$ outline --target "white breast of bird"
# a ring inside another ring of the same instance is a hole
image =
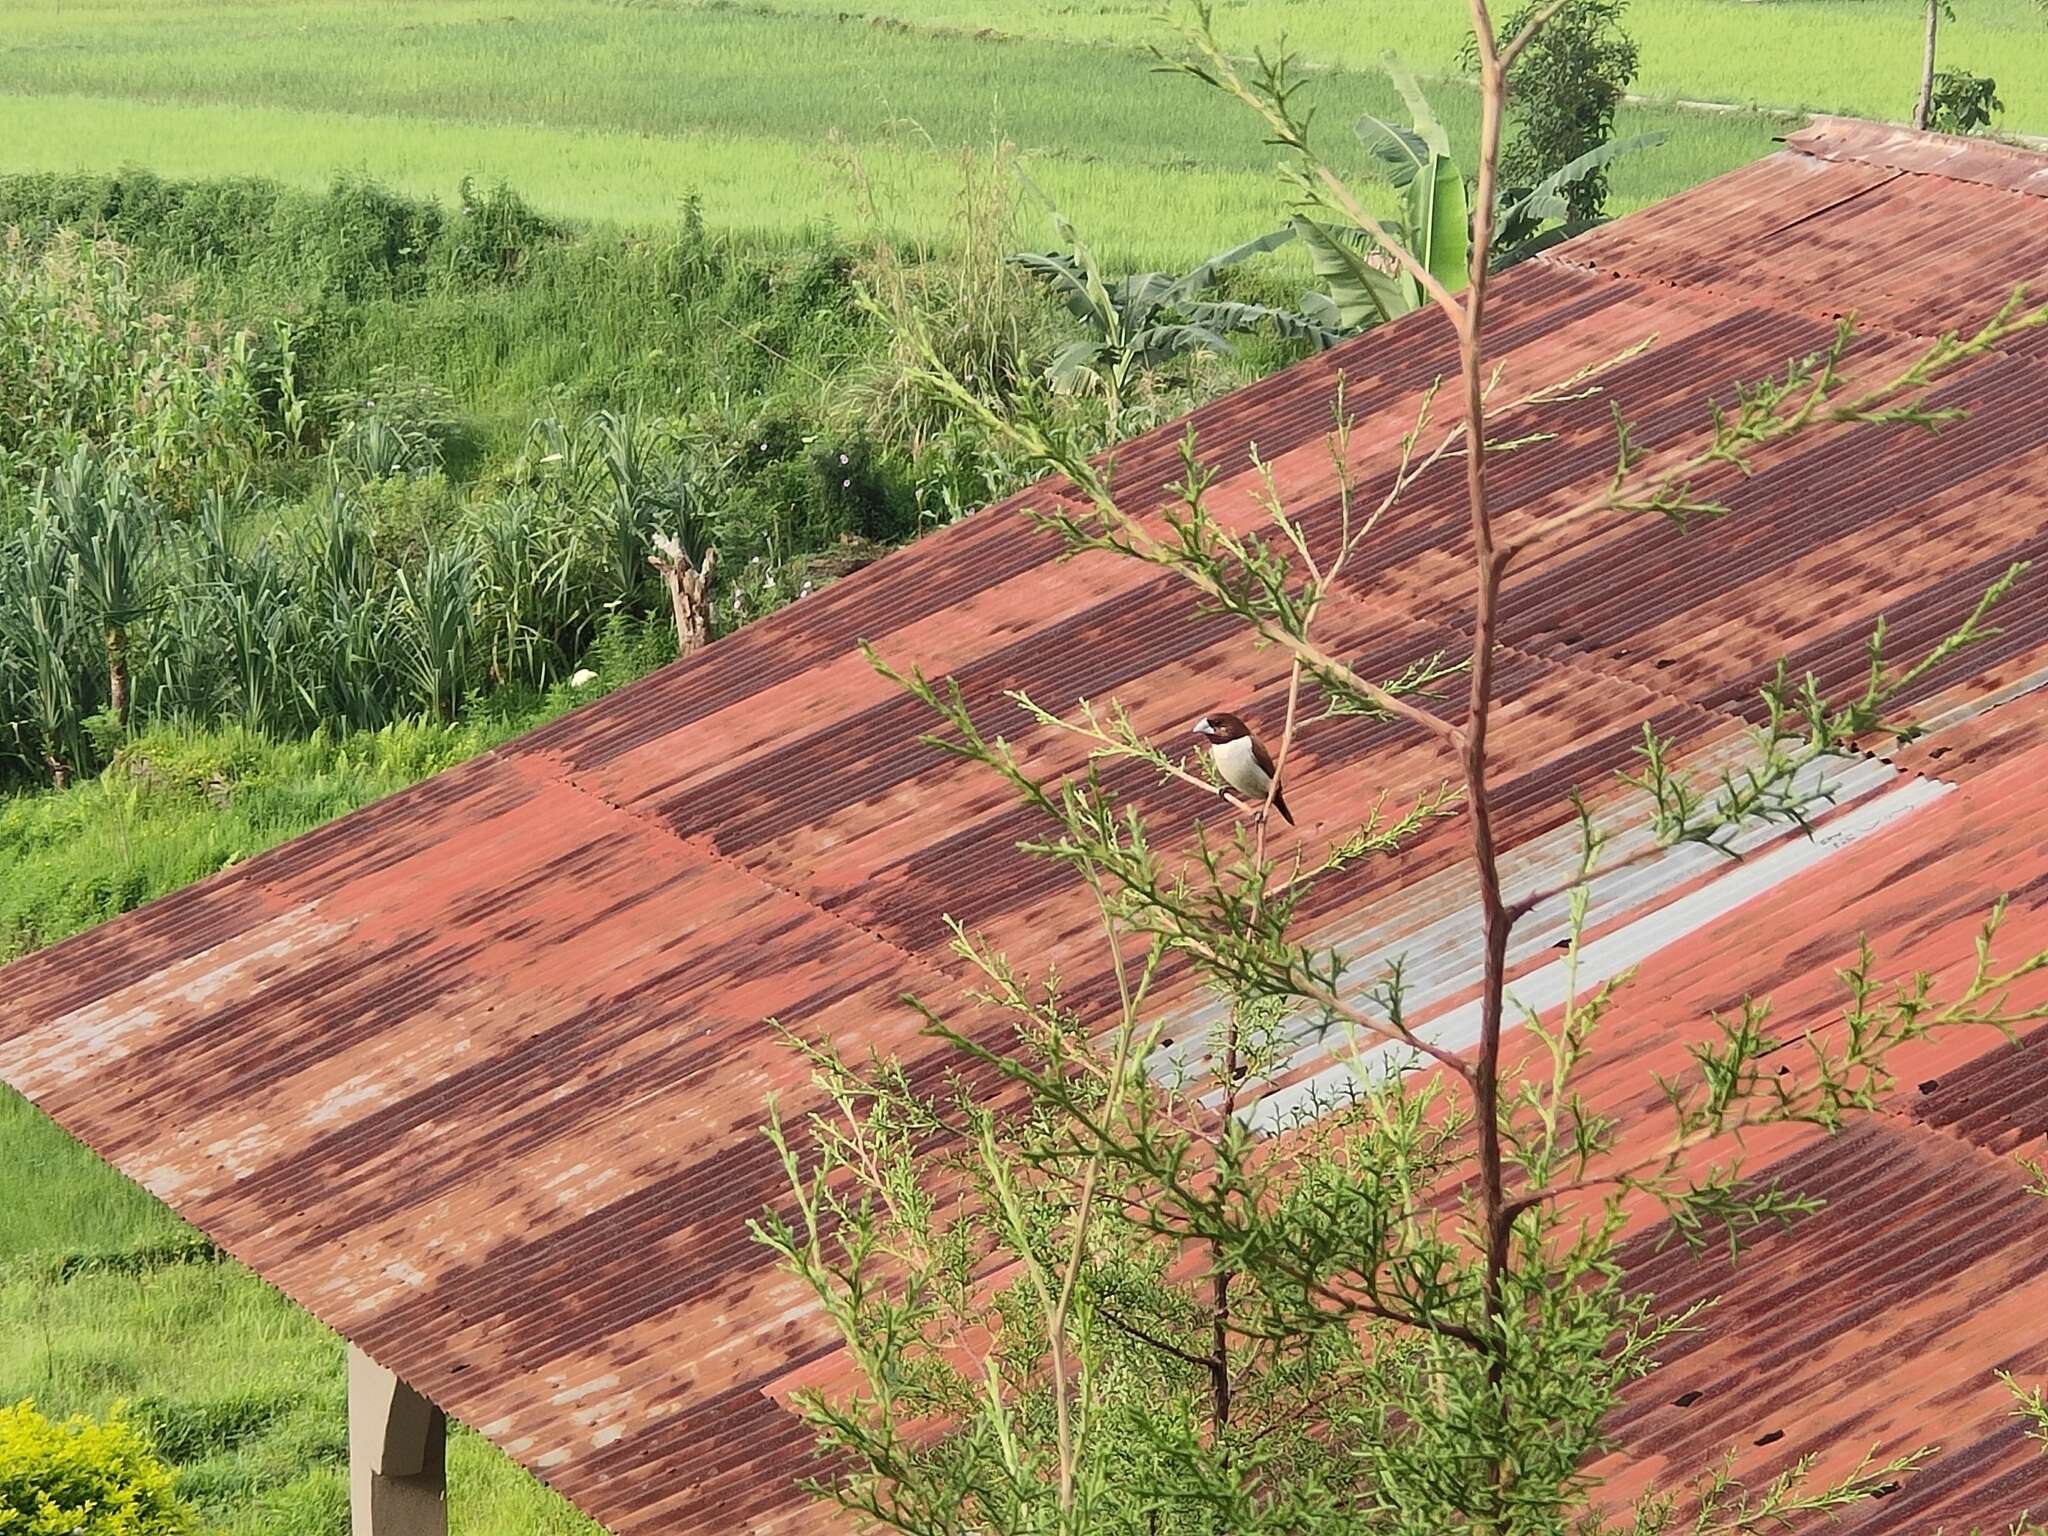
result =
[[[1229,786],[1248,798],[1263,800],[1270,785],[1270,776],[1257,764],[1252,738],[1246,736],[1216,745],[1213,749],[1213,759],[1220,775]]]

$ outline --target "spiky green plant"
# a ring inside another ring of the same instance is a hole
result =
[[[88,627],[82,621],[70,560],[63,536],[47,517],[38,517],[18,530],[7,552],[4,580],[0,580],[0,652],[10,684],[7,704],[10,730],[19,754],[48,773],[53,784],[60,789],[91,760],[83,720],[89,709],[82,654]]]
[[[294,693],[293,658],[295,622],[294,596],[285,571],[272,546],[263,541],[246,557],[234,561],[219,592],[229,655],[228,679],[231,708],[240,722],[253,731],[285,728]]]
[[[398,570],[394,584],[403,631],[402,668],[412,703],[431,719],[453,720],[470,686],[474,630],[472,607],[477,592],[477,570],[472,552],[452,542],[432,547],[418,570]]]
[[[644,427],[636,413],[596,412],[585,425],[605,481],[602,505],[603,565],[613,601],[626,605],[645,588],[648,573],[647,552],[659,511],[656,475],[644,451]]]
[[[99,626],[105,650],[108,709],[118,725],[126,727],[130,709],[129,630],[150,608],[149,565],[153,515],[134,485],[124,464],[80,443],[52,476],[46,500],[68,551],[84,620]]]
[[[475,522],[477,632],[493,683],[515,682],[544,687],[562,675],[571,654],[592,632],[594,599],[576,527],[557,510],[526,493],[516,493],[488,505]]]

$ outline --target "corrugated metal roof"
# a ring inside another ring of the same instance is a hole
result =
[[[809,1437],[770,1392],[830,1352],[827,1331],[744,1232],[779,1178],[758,1126],[771,1088],[801,1094],[801,1074],[760,1023],[770,1014],[936,1065],[897,994],[961,1001],[940,917],[958,912],[1086,997],[1104,985],[1085,899],[1012,846],[1028,824],[981,774],[915,746],[921,713],[866,668],[854,640],[958,679],[980,709],[1023,687],[1052,707],[1114,694],[1146,725],[1171,729],[1222,703],[1277,718],[1285,668],[1164,579],[1110,558],[1063,564],[1021,510],[1057,487],[995,507],[510,746],[9,969],[0,1074],[265,1276],[621,1533],[809,1529],[816,1517],[790,1489]],[[2030,343],[1977,362],[1943,387],[1971,418],[1940,437],[1863,431],[1778,452],[1728,494],[1739,515],[1685,537],[1605,523],[1518,569],[1509,589],[1496,742],[1498,819],[1524,880],[1556,864],[1567,789],[1606,785],[1649,718],[1709,760],[1753,722],[1757,679],[1782,649],[1835,682],[1855,675],[1880,612],[1902,654],[1950,628],[2009,561],[2048,553],[2048,353]],[[1734,1274],[1643,1248],[1633,1271],[1662,1296],[1726,1295],[1714,1325],[1642,1386],[1621,1428],[1634,1472],[1695,1470],[1732,1442],[1773,1465],[1802,1449],[1940,1439],[1945,1454],[1866,1527],[1915,1530],[1945,1511],[1993,1521],[2043,1498],[2042,1472],[2006,1423],[1989,1367],[2048,1368],[2048,1309],[2033,1278],[2048,1207],[2028,1205],[1999,1153],[2037,1137],[2043,1042],[2021,1053],[1950,1040],[1915,1074],[1940,1085],[1837,1142],[1781,1147],[1786,1177],[1859,1191],[1858,1208],[1803,1220]],[[2038,158],[1826,122],[1766,160],[1522,265],[1499,282],[1493,347],[1524,388],[1657,337],[1604,381],[1651,447],[1699,422],[1707,401],[1825,341],[1837,314],[1860,312],[1884,356],[1989,309],[2018,279],[2048,277],[2048,207]],[[1992,893],[2015,891],[2014,934],[2046,943],[2041,673],[2048,664],[2048,581],[2032,582],[2001,611],[2002,635],[1925,679],[1920,697],[1944,728],[1890,760],[1843,769],[1845,854],[1788,854],[1778,883],[1745,886],[1678,859],[1608,892],[1604,929],[1648,957],[1604,1081],[1622,1113],[1643,1116],[1647,1069],[1745,989],[1775,991],[1782,1019],[1816,1018],[1828,974],[1867,927],[1889,960],[1951,964]],[[1221,510],[1252,517],[1251,445],[1315,527],[1337,516],[1324,436],[1341,372],[1367,484],[1454,350],[1440,319],[1414,315],[1197,412]],[[1458,476],[1446,466],[1420,482],[1329,610],[1327,639],[1372,675],[1465,638]],[[1353,945],[1429,947],[1445,1018],[1458,1008],[1464,833],[1448,822],[1391,858],[1359,863],[1319,884],[1304,921]],[[1433,740],[1407,724],[1347,719],[1303,733],[1289,793],[1311,844],[1342,838],[1363,784],[1405,803],[1451,773]],[[1497,500],[1510,528],[1612,464],[1606,399],[1547,411],[1558,439],[1500,461]],[[1179,423],[1123,447],[1115,477],[1133,503],[1165,500]],[[1160,829],[1216,814],[1204,795],[1124,778]],[[1042,772],[1073,765],[1073,745],[1005,717],[1005,730]],[[1290,1084],[1327,1066],[1305,1045]]]

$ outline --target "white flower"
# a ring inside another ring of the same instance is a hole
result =
[[[849,458],[847,454],[841,453],[838,457],[838,461],[843,466],[849,464]]]

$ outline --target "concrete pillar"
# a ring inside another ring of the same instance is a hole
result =
[[[348,1377],[352,1536],[446,1536],[445,1475],[446,1416],[415,1390],[350,1344],[348,1348]]]

